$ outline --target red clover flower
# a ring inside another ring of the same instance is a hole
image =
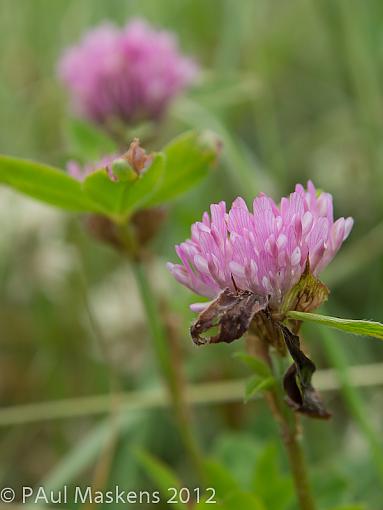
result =
[[[200,313],[198,319],[191,325],[191,334],[194,342],[198,345],[209,343],[230,342],[241,337],[248,331],[264,345],[272,345],[283,357],[288,350],[294,362],[285,374],[283,382],[288,404],[296,411],[318,418],[329,418],[329,414],[310,382],[316,366],[301,350],[298,333],[300,322],[286,320],[286,313],[293,310],[304,312],[312,311],[326,299],[329,291],[317,278],[318,274],[331,262],[353,227],[353,218],[340,218],[334,221],[332,198],[330,194],[317,191],[310,180],[306,190],[299,183],[291,195],[282,199],[279,206],[268,196],[261,194],[253,201],[253,210],[249,211],[243,198],[237,198],[228,213],[225,202],[211,205],[211,215],[204,213],[202,221],[194,223],[191,230],[192,237],[175,248],[182,264],[167,263],[169,270],[179,282],[198,294],[214,299],[209,303],[198,303],[191,306],[193,310]]]
[[[278,310],[287,294],[300,279],[308,262],[312,275],[316,276],[329,264],[352,229],[353,218],[340,218],[334,222],[332,196],[328,193],[318,193],[310,180],[307,186],[307,192],[299,183],[289,197],[283,197],[278,207],[272,199],[264,194],[260,194],[253,202],[253,212],[249,211],[244,200],[239,197],[233,202],[231,209],[227,213],[225,202],[211,205],[211,216],[204,212],[202,222],[196,222],[191,229],[192,237],[176,247],[176,251],[183,264],[168,263],[168,268],[177,280],[197,294],[215,299],[221,291],[227,288],[233,291],[237,288],[250,291],[261,296],[268,297],[269,306],[274,310]],[[193,306],[197,310],[207,305]]]
[[[180,53],[174,35],[166,31],[158,31],[142,20],[134,19],[121,29],[110,23],[104,24],[86,33],[81,42],[65,51],[58,65],[59,76],[70,92],[73,108],[77,114],[101,125],[115,118],[130,123],[145,120],[157,120],[163,115],[171,100],[195,80],[198,73],[197,65],[190,59]]]

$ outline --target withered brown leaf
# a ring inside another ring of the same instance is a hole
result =
[[[290,406],[296,411],[314,418],[327,419],[332,415],[326,410],[320,396],[311,384],[312,376],[316,369],[315,364],[301,351],[299,337],[291,332],[285,325],[279,323],[287,347],[294,361],[287,371],[284,377],[283,384],[285,390],[288,397],[287,401]]]
[[[248,290],[239,290],[235,292],[226,287],[219,295],[199,316],[196,322],[190,328],[192,338],[195,344],[199,345],[224,342],[229,343],[241,337],[248,329],[255,315],[256,314],[267,307],[268,301],[266,297],[258,295]],[[218,333],[211,336],[201,336],[206,332],[213,327],[218,327]]]

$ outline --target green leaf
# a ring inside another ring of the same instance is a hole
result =
[[[229,495],[228,497],[224,499],[223,503],[225,510],[239,510],[237,509],[246,510],[266,510],[266,509],[263,503],[258,497],[253,494],[249,492],[242,492],[238,491]]]
[[[140,178],[133,182],[131,186],[126,191],[121,206],[121,212],[126,215],[140,208],[146,207],[151,201],[152,197],[156,194],[162,185],[166,162],[166,156],[162,153],[157,153],[154,158],[150,166]]]
[[[84,194],[80,183],[62,171],[56,168],[36,162],[0,155],[0,183],[10,186],[14,189],[42,202],[58,207],[69,210],[78,211],[100,211],[99,207],[88,197]]]
[[[201,134],[194,131],[189,131],[179,136],[163,149],[166,159],[165,169],[161,185],[146,204],[151,206],[160,204],[170,200],[183,193],[195,185],[206,176],[212,164],[215,160],[217,156],[217,147],[218,143],[216,137],[210,133],[206,132]]]
[[[258,358],[250,355],[244,352],[237,352],[233,354],[234,357],[239,359],[247,365],[254,373],[260,377],[265,378],[272,376],[272,373],[270,368],[265,362]]]
[[[259,446],[256,440],[249,434],[237,432],[223,432],[216,440],[212,450],[216,459],[229,471],[231,475],[237,482],[242,490],[246,490],[249,486],[251,478],[251,469],[254,465],[258,456],[259,450]]]
[[[121,214],[121,206],[123,202],[124,195],[129,187],[133,186],[133,182],[129,181],[121,182],[115,182],[110,179],[105,169],[101,169],[89,174],[82,184],[84,192],[92,201],[96,202],[104,214],[117,220],[118,220]]]
[[[147,202],[159,187],[164,169],[164,163],[165,159],[162,153],[158,153],[155,157],[148,170],[135,180],[129,181],[111,181],[105,169],[101,169],[89,175],[85,180],[83,184],[83,188],[86,194],[101,207],[104,213],[117,221],[121,221],[125,219],[135,210],[146,205]]]
[[[124,221],[136,210],[165,202],[185,191],[195,184],[207,174],[210,165],[216,157],[216,144],[211,142],[206,134],[202,135],[195,132],[189,132],[177,138],[164,149],[164,153],[156,154],[150,167],[137,180],[111,181],[104,168],[90,174],[82,184],[60,170],[38,163],[0,155],[0,182],[43,202],[66,209],[78,211],[89,211],[101,213],[118,222]],[[99,147],[104,152],[112,152],[109,140],[88,125],[79,121],[74,121],[72,125],[72,134],[76,140],[84,146],[89,159],[100,158]]]
[[[264,391],[274,386],[276,382],[275,377],[270,377],[260,380],[258,376],[253,376],[247,381],[245,389],[245,402],[248,402],[253,396],[262,391]]]
[[[321,325],[326,326],[351,333],[357,335],[374,337],[383,340],[383,324],[371,321],[359,320],[344,319],[311,313],[308,313],[293,311],[287,313],[287,317],[291,319],[312,322]]]
[[[366,510],[366,509],[365,505],[361,504],[351,504],[347,505],[343,505],[331,508],[331,510]]]
[[[144,450],[136,450],[135,455],[138,461],[146,471],[148,475],[157,486],[165,498],[171,497],[172,495],[168,490],[171,486],[178,489],[182,487],[181,483],[173,472],[163,463]],[[178,498],[177,503],[172,504],[172,507],[182,510],[188,510],[188,505],[180,502]]]
[[[191,127],[199,129],[203,128],[213,130],[222,142],[222,159],[225,161],[232,183],[239,188],[243,197],[252,201],[257,191],[256,177],[262,174],[262,170],[253,158],[246,154],[246,149],[237,138],[233,137],[232,130],[229,130],[219,116],[214,113],[211,109],[205,107],[199,103],[184,96],[176,102],[173,108],[173,115]]]
[[[208,460],[204,462],[204,469],[206,474],[207,480],[207,485],[212,487],[215,489],[217,498],[221,499],[232,493],[240,490],[240,486],[236,480],[228,470],[220,463],[214,460]]]
[[[255,375],[247,381],[245,389],[245,402],[248,402],[253,396],[262,391],[271,388],[276,382],[271,370],[269,366],[262,360],[256,357],[250,355],[244,352],[236,352],[233,356],[239,359],[249,367]]]
[[[257,460],[253,475],[252,484],[252,488],[255,494],[259,496],[265,504],[267,509],[278,510],[284,510],[289,508],[294,497],[294,489],[291,477],[284,475],[280,466],[278,449],[274,443],[269,443],[263,450]],[[272,485],[270,482],[272,479]]]
[[[104,168],[90,174],[82,184],[61,170],[38,163],[0,155],[0,182],[43,202],[66,209],[78,211],[89,211],[101,213],[118,222],[124,221],[136,210],[165,202],[185,191],[195,184],[207,174],[210,165],[216,157],[216,144],[211,142],[206,134],[201,135],[193,131],[179,136],[164,149],[164,153],[157,153],[148,169],[135,180],[111,181]],[[74,121],[71,125],[72,138],[88,159],[98,159],[103,152],[115,152],[109,139],[92,127],[80,121]]]
[[[215,510],[225,510],[225,508],[222,504],[218,503],[214,503],[211,501],[210,503],[206,501],[211,496],[210,492],[209,494],[206,498],[206,496],[202,496],[200,502],[196,503],[193,507],[193,510],[195,509],[202,510],[212,510],[212,508]]]
[[[96,161],[107,154],[113,154],[117,152],[117,146],[106,134],[92,125],[82,120],[76,119],[70,119],[67,130],[68,143],[70,152],[85,162]]]
[[[103,208],[104,213],[115,218],[124,219],[138,209],[160,204],[167,201],[185,191],[195,184],[207,174],[210,165],[216,157],[216,149],[207,143],[206,137],[193,131],[179,136],[164,149],[163,153],[157,153],[150,167],[137,180],[130,182],[111,182],[104,170],[100,170],[88,176],[84,182],[84,188],[87,194]]]

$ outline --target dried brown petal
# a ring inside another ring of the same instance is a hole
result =
[[[289,367],[284,377],[283,385],[288,397],[287,401],[290,406],[296,411],[314,418],[326,419],[330,418],[331,414],[326,409],[319,395],[314,388],[311,383],[312,376],[316,369],[315,364],[301,351],[299,337],[295,335],[284,325],[279,323],[282,332],[288,349],[295,363]]]
[[[279,323],[274,319],[271,313],[270,314],[267,308],[266,310],[259,313],[255,315],[250,328],[251,332],[259,338],[264,343],[272,345],[276,350],[283,358],[287,354],[286,345],[282,333],[279,327]]]
[[[247,290],[240,290],[234,292],[227,288],[199,315],[197,320],[191,327],[191,335],[194,343],[198,345],[224,342],[229,343],[241,337],[248,329],[255,315],[260,311],[265,309],[268,303],[268,299],[264,297]],[[201,335],[214,327],[218,327],[218,334],[205,337]]]
[[[122,157],[122,158],[126,160],[132,169],[138,174],[142,173],[149,165],[152,161],[153,157],[152,155],[147,155],[145,150],[140,146],[140,142],[138,138],[134,138],[134,140],[132,141],[128,150]]]

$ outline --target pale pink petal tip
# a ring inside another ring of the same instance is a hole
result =
[[[192,311],[196,313],[200,313],[206,309],[209,305],[212,302],[205,302],[203,303],[194,303],[190,305],[191,312]]]

